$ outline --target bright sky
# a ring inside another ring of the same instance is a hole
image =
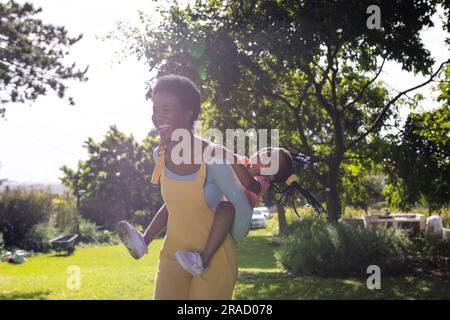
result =
[[[63,164],[75,168],[78,160],[87,158],[87,153],[82,146],[89,136],[100,141],[110,125],[116,124],[120,131],[131,134],[140,142],[151,129],[151,104],[145,98],[145,83],[150,77],[147,67],[132,57],[119,64],[114,62],[115,53],[120,47],[115,43],[101,41],[96,38],[114,29],[115,21],[126,21],[134,24],[138,23],[137,10],[142,10],[148,14],[154,12],[155,5],[153,1],[135,0],[131,1],[105,0],[33,0],[34,6],[44,8],[41,17],[44,22],[65,26],[71,35],[83,34],[83,38],[71,50],[68,60],[75,61],[80,66],[89,65],[88,81],[83,83],[69,83],[68,95],[75,97],[76,105],[71,107],[63,100],[59,99],[52,93],[30,104],[11,104],[7,106],[6,121],[0,119],[0,178],[6,178],[11,181],[52,183],[57,182],[61,174],[59,169]],[[404,89],[421,82],[424,78],[403,72],[397,64],[389,63],[381,77],[394,89]],[[435,16],[437,27],[422,33],[425,44],[439,63],[449,57],[448,47],[444,45],[445,34]],[[438,105],[432,100],[436,95],[431,93],[431,86],[420,91],[428,99],[424,104],[425,110]]]

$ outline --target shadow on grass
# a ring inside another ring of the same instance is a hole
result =
[[[57,258],[70,257],[74,255],[75,253],[76,252],[73,252],[69,253],[57,253],[59,254],[54,253],[48,256],[51,258]]]
[[[267,236],[256,236],[247,237],[243,239],[237,250],[238,262],[239,268],[249,268],[272,269],[277,267],[276,260],[274,256],[275,250],[275,246],[272,245]]]
[[[366,279],[345,279],[310,277],[295,277],[287,274],[266,272],[248,273],[240,273],[234,296],[235,299],[273,299],[277,300],[320,299],[329,299],[333,300],[348,299],[450,299],[450,277],[434,277],[430,276],[412,277],[395,277],[382,279],[381,284],[381,289],[377,290],[368,290],[366,283]]]
[[[50,291],[45,291],[25,292],[27,293],[21,292],[19,292],[15,291],[17,292],[0,293],[0,300],[43,300],[47,299],[47,296],[52,292]]]

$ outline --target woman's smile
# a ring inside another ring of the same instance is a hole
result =
[[[171,131],[171,126],[168,124],[160,124],[162,125],[158,125],[157,128],[160,134],[160,135],[165,136],[167,136]]]

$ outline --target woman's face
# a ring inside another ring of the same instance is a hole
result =
[[[174,94],[163,92],[158,92],[152,97],[153,107],[153,111],[152,120],[156,128],[159,130],[161,141],[170,141],[171,134],[175,129],[182,128],[189,130],[191,126],[191,116],[190,111],[187,112],[182,106],[180,99]]]

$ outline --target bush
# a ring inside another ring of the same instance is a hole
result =
[[[450,257],[450,239],[443,239],[439,237],[431,235],[424,235],[420,233],[411,238],[412,244],[412,249],[410,253],[412,255],[420,256],[429,258],[434,259],[442,257]]]
[[[79,241],[82,242],[87,243],[98,242],[99,233],[97,230],[97,225],[94,223],[86,219],[79,217],[78,220],[78,228],[77,232],[79,235]]]
[[[290,226],[288,233],[282,240],[283,246],[277,254],[278,261],[288,270],[296,274],[330,277],[335,276],[345,277],[350,276],[367,276],[367,267],[371,265],[378,265],[384,274],[396,274],[405,267],[405,259],[409,249],[409,241],[393,230],[382,228],[372,228],[366,229],[355,226],[341,225],[336,226],[315,221],[304,220],[306,222],[299,222]]]
[[[88,243],[104,243],[115,244],[119,243],[118,238],[115,233],[109,230],[99,230],[99,227],[94,223],[84,218],[78,217],[78,228],[73,232],[79,234],[79,242]]]
[[[56,197],[52,201],[51,223],[59,230],[63,233],[72,233],[76,228],[77,223],[78,223],[77,219],[78,213],[76,207],[76,199],[70,193],[66,192],[63,196]]]
[[[39,223],[47,223],[50,217],[53,194],[39,190],[28,190],[16,189],[6,192],[0,193],[0,231],[3,235],[6,247],[14,246],[18,246],[22,244],[27,234],[32,227]]]
[[[153,215],[147,210],[138,210],[136,211],[135,211],[129,222],[136,227],[139,226],[140,231],[145,230],[150,223],[153,217]]]
[[[54,227],[50,225],[41,223],[34,226],[28,231],[22,244],[23,248],[29,251],[40,252],[48,252],[51,250],[51,246],[49,240],[57,236],[59,231]]]
[[[2,254],[5,250],[6,249],[4,244],[3,235],[4,234],[0,233],[0,256],[2,256]]]
[[[100,243],[117,244],[119,243],[119,240],[116,234],[113,232],[109,230],[105,230],[103,231],[98,231],[97,237],[97,241]]]

